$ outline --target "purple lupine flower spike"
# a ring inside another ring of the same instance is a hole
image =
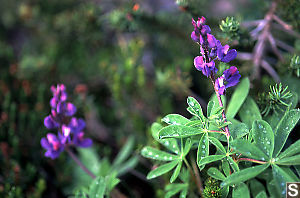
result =
[[[58,84],[56,87],[51,85],[51,90],[53,94],[53,98],[51,98],[50,102],[51,108],[51,114],[47,116],[44,120],[44,125],[49,129],[56,129],[58,133],[56,137],[53,133],[48,133],[46,139],[45,137],[41,139],[41,146],[47,150],[45,156],[53,159],[57,158],[66,146],[73,145],[83,147],[88,147],[92,145],[92,140],[88,138],[83,138],[84,134],[82,130],[85,128],[85,123],[83,119],[78,119],[72,116],[76,113],[77,109],[75,105],[67,101],[67,97],[66,88],[63,84]]]
[[[206,76],[212,78],[210,79],[215,79],[215,75],[218,71],[215,65],[214,60],[218,59],[219,60],[227,63],[231,61],[236,58],[238,52],[234,49],[229,50],[230,46],[228,45],[222,46],[221,42],[214,37],[215,36],[211,34],[211,30],[208,25],[205,25],[206,20],[203,16],[196,21],[193,18],[192,23],[194,27],[194,30],[191,35],[192,39],[200,45],[200,50],[201,56],[194,57],[194,66]],[[220,95],[224,95],[226,91],[226,88],[234,86],[238,83],[241,76],[238,71],[236,67],[233,66],[228,69],[224,71],[223,75],[215,80],[214,85],[216,92]]]

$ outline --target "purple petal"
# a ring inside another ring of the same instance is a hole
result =
[[[47,116],[44,120],[44,125],[45,125],[47,129],[53,129],[58,127],[58,123],[53,120],[52,116],[48,115],[50,116]]]
[[[211,30],[209,26],[207,25],[203,25],[202,29],[201,30],[201,34],[204,35],[211,33]]]
[[[207,34],[207,40],[210,48],[214,48],[216,46],[217,42],[217,41],[213,35],[209,34]]]
[[[48,133],[47,136],[48,142],[51,144],[58,142],[58,138],[57,140],[56,134],[55,136],[53,133]]]
[[[230,50],[229,51],[227,54],[227,55],[224,56],[222,60],[223,62],[227,63],[231,61],[236,58],[237,54],[237,51],[234,49]]]
[[[43,137],[40,142],[42,147],[45,149],[47,149],[47,150],[51,148],[51,147],[49,143],[45,137]]]
[[[76,106],[71,103],[67,103],[66,106],[66,110],[65,115],[68,116],[73,116],[76,112],[77,109]]]
[[[92,144],[92,140],[90,138],[87,138],[83,139],[83,140],[79,142],[78,146],[83,147],[90,147]]]
[[[56,108],[57,103],[57,99],[58,98],[54,97],[52,99],[51,97],[50,104],[50,105],[52,108]]]
[[[69,125],[71,128],[73,133],[76,133],[82,131],[85,127],[85,122],[84,120],[80,118],[81,119],[78,119],[74,117],[72,117],[70,122]]]
[[[203,57],[202,56],[198,56],[194,58],[194,66],[195,66],[197,70],[202,71],[202,70],[204,66]]]
[[[62,132],[65,137],[68,137],[69,136],[71,132],[71,128],[66,126],[67,125],[63,125],[62,128]]]
[[[191,37],[194,42],[199,42],[200,41],[199,38],[199,34],[197,37],[197,35],[194,30],[191,34]]]

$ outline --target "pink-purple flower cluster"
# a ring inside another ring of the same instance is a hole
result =
[[[218,70],[215,65],[215,60],[219,60],[219,61],[227,63],[235,59],[237,55],[237,51],[234,49],[229,49],[229,45],[222,46],[221,42],[214,37],[211,33],[211,29],[207,24],[205,26],[206,20],[203,16],[196,21],[193,18],[192,23],[194,27],[194,30],[191,35],[192,40],[200,45],[201,56],[197,56],[194,60],[194,64],[197,70],[201,71],[205,76],[209,77],[214,80],[216,74]],[[239,81],[240,76],[239,72],[235,66],[233,66],[228,69],[224,71],[222,76],[218,78],[214,83],[216,91],[221,95],[224,95],[226,89],[229,87],[235,86]]]
[[[56,87],[51,85],[51,90],[53,94],[53,97],[50,101],[51,110],[51,114],[47,116],[44,120],[44,124],[46,127],[48,129],[57,131],[57,136],[52,133],[48,133],[45,137],[41,139],[41,143],[42,147],[46,150],[45,156],[53,159],[57,158],[66,146],[72,145],[82,147],[88,147],[92,145],[92,140],[88,138],[84,138],[84,134],[83,130],[85,127],[85,123],[83,119],[74,117],[77,109],[73,103],[67,102],[67,95],[65,86],[63,84],[59,84]]]

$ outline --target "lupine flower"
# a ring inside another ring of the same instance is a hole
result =
[[[217,79],[215,83],[215,88],[219,95],[224,95],[224,93],[226,89],[224,83],[224,77],[222,76],[218,78]]]
[[[217,72],[217,67],[216,69],[214,61],[208,62],[210,63],[205,63],[204,58],[203,60],[203,56],[196,56],[194,60],[194,64],[197,70],[202,71],[203,74],[208,77],[210,76],[212,72],[215,73]]]
[[[84,138],[84,133],[82,132],[78,132],[80,133],[76,133],[73,137],[73,144],[80,147],[88,147],[92,145],[92,140],[89,138]]]
[[[239,73],[239,72],[235,66],[231,66],[230,68],[224,71],[222,76],[217,79],[215,83],[215,88],[220,95],[224,95],[225,90],[230,87],[237,85],[241,76]]]
[[[227,63],[231,61],[236,58],[237,54],[236,50],[234,49],[229,50],[229,45],[222,46],[220,42],[221,41],[217,41],[217,55],[220,61]]]
[[[234,66],[229,67],[231,68],[225,70],[223,73],[224,79],[225,79],[227,83],[226,84],[226,88],[231,87],[237,85],[241,76],[239,73],[238,69]]]
[[[85,123],[83,119],[72,117],[76,112],[77,109],[73,103],[67,102],[67,95],[65,85],[60,84],[55,87],[52,85],[51,90],[53,94],[53,97],[50,101],[51,110],[51,114],[47,116],[44,120],[44,124],[48,130],[55,129],[58,133],[58,137],[51,133],[47,134],[47,138],[41,138],[41,146],[47,150],[45,156],[53,159],[58,157],[61,152],[63,151],[66,146],[73,145],[83,147],[88,147],[92,145],[92,140],[88,138],[84,138],[84,134],[83,130],[85,127]]]
[[[43,148],[47,150],[45,154],[46,157],[51,157],[49,158],[54,159],[58,157],[60,153],[64,150],[64,146],[61,142],[61,137],[55,137],[57,136],[51,133],[48,133],[46,137],[45,139],[45,137],[41,139],[41,144]]]

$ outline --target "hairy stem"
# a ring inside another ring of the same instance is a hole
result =
[[[238,161],[248,161],[256,163],[263,164],[267,163],[268,162],[253,159],[247,158],[239,158]]]
[[[210,78],[216,94],[218,99],[219,105],[219,106],[223,108],[223,106],[224,108],[223,102],[222,104],[221,96],[216,89],[215,84],[215,79],[213,75],[211,75]],[[230,134],[228,126],[225,126],[225,131],[227,139],[229,139],[230,135]],[[222,116],[225,122],[227,121],[226,115],[225,114],[225,110],[223,109],[222,114]]]
[[[70,156],[76,163],[78,165],[79,165],[82,170],[88,174],[91,178],[95,179],[97,177],[89,170],[88,169],[77,157],[71,150],[69,147],[66,147],[65,149]]]

